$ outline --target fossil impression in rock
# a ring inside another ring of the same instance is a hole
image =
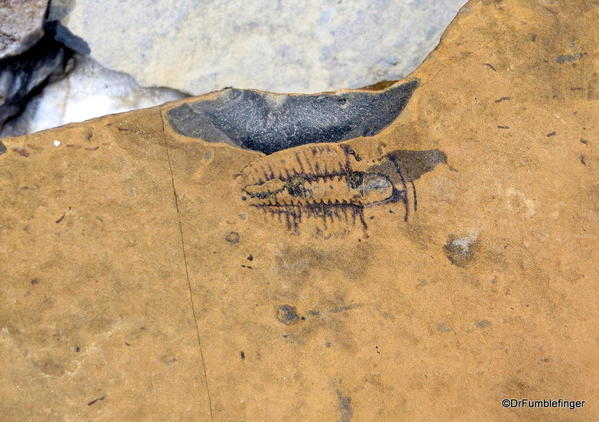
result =
[[[380,157],[372,165],[372,160],[364,159],[346,144],[311,144],[276,153],[250,163],[242,172],[242,199],[250,205],[285,223],[290,231],[297,233],[305,219],[320,223],[317,232],[325,232],[337,223],[346,229],[359,223],[364,231],[368,228],[364,214],[369,207],[401,203],[404,209],[404,220],[408,221],[410,210],[417,211],[417,194],[414,181],[423,174],[432,170],[438,164],[447,162],[446,155],[440,150],[417,151],[396,150]]]

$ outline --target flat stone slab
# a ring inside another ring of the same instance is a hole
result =
[[[22,137],[1,139],[0,172],[0,412],[5,420],[290,420],[385,421],[394,420],[517,421],[598,419],[599,376],[597,292],[599,216],[597,45],[598,10],[591,1],[549,2],[472,0],[450,26],[437,49],[409,79],[385,88],[387,92],[416,78],[420,83],[399,115],[379,131],[347,140],[328,139],[267,153],[179,134],[167,117],[176,108],[216,100],[221,92],[158,107],[110,116]],[[503,399],[568,400],[567,407],[503,407]]]

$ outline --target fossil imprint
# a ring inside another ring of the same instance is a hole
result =
[[[350,146],[335,144],[312,144],[268,155],[251,163],[242,171],[243,191],[242,198],[251,206],[260,209],[286,224],[289,230],[297,232],[304,219],[318,219],[325,228],[338,220],[352,225],[359,223],[365,231],[367,227],[364,210],[369,207],[392,203],[402,203],[404,208],[404,220],[408,221],[410,210],[417,211],[417,198],[414,180],[432,169],[439,163],[446,163],[446,155],[440,150],[417,151],[397,150],[385,155],[374,164],[368,165]]]

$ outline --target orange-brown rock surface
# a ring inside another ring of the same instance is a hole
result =
[[[599,9],[595,1],[472,0],[445,33],[440,45],[410,78],[420,84],[398,118],[375,135],[336,143],[301,146],[267,154],[180,135],[170,126],[166,113],[182,104],[212,99],[215,94],[2,141],[7,151],[0,156],[0,414],[5,421],[65,420],[366,421],[428,420],[485,421],[598,420],[599,411],[598,213],[599,209],[597,25]],[[503,398],[586,401],[579,408],[502,408]]]

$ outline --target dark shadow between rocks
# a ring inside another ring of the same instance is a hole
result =
[[[187,137],[200,138],[208,142],[220,142],[269,154],[281,150],[310,143],[339,142],[362,136],[374,136],[396,119],[404,108],[419,84],[418,80],[411,81],[379,92],[367,92],[359,91],[334,94],[298,95],[274,94],[255,91],[230,88],[222,90],[216,99],[186,103],[167,111],[167,119],[172,128],[178,133]]]
[[[48,82],[63,75],[67,60],[70,56],[69,51],[65,49],[63,45],[54,40],[50,35],[46,34],[36,45],[20,55],[0,60],[0,130],[5,121],[21,112],[28,100],[40,92]]]

